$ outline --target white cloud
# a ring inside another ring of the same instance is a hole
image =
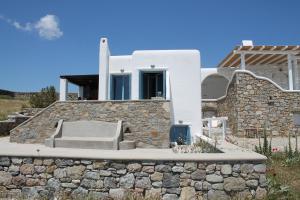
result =
[[[40,37],[48,40],[52,40],[60,38],[63,34],[64,33],[60,30],[59,23],[59,18],[54,15],[47,15],[43,17],[38,21],[34,23],[32,23],[28,22],[23,25],[22,24],[18,22],[0,15],[0,19],[13,26],[17,29],[20,30],[28,32],[33,32],[33,31],[37,32]]]

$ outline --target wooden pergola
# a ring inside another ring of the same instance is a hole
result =
[[[261,46],[237,46],[219,63],[218,67],[240,68],[241,70],[245,70],[246,66],[263,65],[280,65],[287,64],[288,68],[289,84],[289,90],[293,90],[294,83],[293,78],[294,74],[299,77],[299,73],[297,67],[297,62],[300,58],[300,45],[288,46],[267,46],[263,45]]]

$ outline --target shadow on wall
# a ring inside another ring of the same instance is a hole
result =
[[[214,74],[207,76],[203,81],[201,86],[202,94],[202,99],[216,99],[221,97],[225,95],[226,93],[227,86],[229,82],[229,80],[223,76],[218,74]]]

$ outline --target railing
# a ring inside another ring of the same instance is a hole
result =
[[[218,130],[222,129],[221,135],[222,140],[225,140],[226,135],[227,123],[228,118],[226,117],[214,117],[212,118],[208,118],[202,119],[203,127],[203,134],[210,138],[213,138],[213,135],[214,133],[216,137],[219,134],[215,132],[213,133],[213,130]],[[206,135],[205,130],[207,126],[208,131],[208,135]]]

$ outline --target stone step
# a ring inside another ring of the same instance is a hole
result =
[[[55,141],[55,147],[72,148],[92,149],[99,149],[112,150],[114,145],[113,146],[113,142],[111,139],[103,138],[103,139],[91,137],[92,138],[86,137],[63,137],[61,138],[56,138]]]

